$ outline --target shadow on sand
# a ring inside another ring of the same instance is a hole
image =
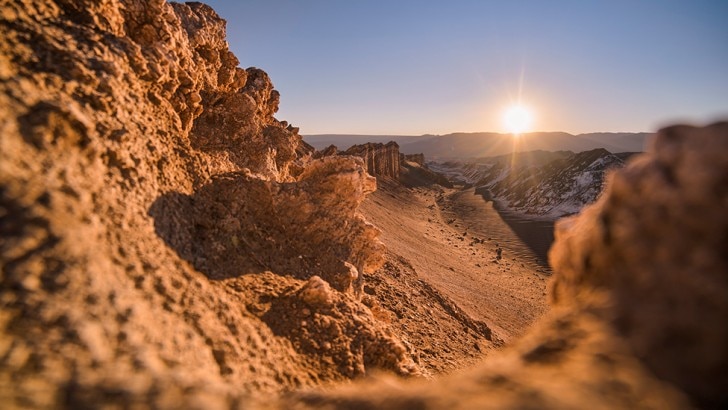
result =
[[[485,188],[476,188],[475,193],[483,198],[486,202],[493,202],[493,206],[497,211],[501,217],[521,240],[534,252],[538,259],[538,263],[543,266],[550,268],[548,261],[548,252],[554,241],[554,229],[555,221],[529,219],[522,216],[511,211],[505,210],[493,199],[489,191]]]

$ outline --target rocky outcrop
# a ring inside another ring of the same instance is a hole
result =
[[[478,180],[474,183],[487,197],[496,199],[502,207],[527,215],[555,219],[576,213],[586,205],[594,202],[603,190],[605,176],[609,170],[624,166],[624,160],[604,149],[596,149],[589,151],[574,153],[557,152],[553,153],[525,152],[515,156],[496,157],[480,164],[477,171],[471,175]]]
[[[377,239],[378,231],[355,214],[364,196],[376,188],[376,181],[362,170],[362,163],[338,157],[328,157],[309,164],[295,182],[280,183],[259,178],[247,171],[226,173],[214,176],[190,196],[175,192],[162,195],[150,207],[149,214],[153,217],[157,233],[184,259],[188,261],[199,271],[214,279],[232,278],[246,272],[272,271],[285,273],[304,280],[314,274],[326,279],[337,291],[360,293],[362,284],[358,272],[375,270],[380,264],[382,246]]]
[[[702,406],[719,408],[728,404],[728,333],[724,320],[728,315],[728,254],[726,250],[728,230],[728,158],[724,154],[728,148],[728,122],[702,128],[675,126],[661,130],[653,141],[648,155],[636,156],[626,168],[613,174],[602,197],[595,205],[584,210],[581,217],[564,220],[557,225],[555,245],[550,254],[550,260],[559,273],[553,284],[552,303],[557,306],[571,306],[581,311],[593,312],[610,323],[614,330],[629,346],[636,357],[659,378],[677,386]]]
[[[378,177],[388,177],[397,180],[400,174],[400,159],[399,146],[396,142],[392,141],[386,144],[376,143],[369,143],[358,145],[354,145],[342,153],[344,155],[358,156],[364,159],[369,174]]]
[[[413,156],[401,155],[401,165],[399,181],[406,187],[414,187],[438,185],[449,188],[453,188],[453,184],[448,178],[441,174],[430,169],[425,163],[423,154],[417,154]],[[415,161],[411,161],[406,158],[411,158]]]
[[[337,155],[339,152],[338,148],[334,145],[329,145],[329,146],[315,153],[314,156],[318,158],[322,157],[331,156]]]
[[[0,342],[0,401],[10,407],[89,407],[112,401],[127,408],[143,404],[159,407],[216,406],[242,394],[263,393],[345,379],[382,367],[407,375],[419,372],[399,342],[358,299],[362,276],[381,265],[381,249],[376,230],[359,216],[357,207],[376,182],[366,172],[363,161],[350,157],[312,158],[313,148],[301,141],[297,128],[275,118],[280,96],[265,73],[257,68],[240,69],[225,40],[225,22],[209,7],[199,3],[176,4],[163,1],[46,1],[22,0],[3,4],[0,28],[0,256],[2,260]],[[305,286],[315,275],[331,287],[332,304],[317,310],[306,304]],[[314,345],[327,337],[328,346]],[[313,325],[301,331],[303,320]]]
[[[341,153],[336,146],[331,145],[314,153],[314,158],[320,158],[339,155],[346,155],[360,157],[366,161],[368,174],[378,177],[388,177],[399,181],[404,185],[408,187],[439,185],[452,188],[452,183],[444,176],[429,169],[425,162],[424,154],[407,155],[398,152],[398,146],[394,141],[387,144],[371,143],[353,146]]]
[[[424,154],[420,153],[421,154],[402,154],[404,153],[400,154],[400,162],[412,162],[417,164],[421,166],[425,166],[425,158]]]

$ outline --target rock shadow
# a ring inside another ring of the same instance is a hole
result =
[[[336,367],[336,372],[350,378],[363,376],[373,369],[389,370],[404,376],[418,374],[420,370],[414,363],[400,341],[359,304],[332,290],[324,281],[317,277],[312,277],[301,289],[278,296],[271,304],[270,309],[260,317],[276,335],[287,338],[298,352],[314,359],[324,368],[331,366]]]
[[[249,179],[242,175],[229,174],[206,185],[191,195],[175,192],[169,192],[159,197],[149,209],[149,215],[154,218],[155,231],[181,258],[189,262],[198,270],[214,280],[219,280],[251,273],[259,273],[267,271],[304,273],[316,266],[316,261],[305,255],[290,255],[292,249],[285,239],[285,224],[270,224],[275,218],[276,211],[263,181]]]
[[[364,194],[356,178],[347,177],[345,172],[330,172],[324,163],[322,172],[311,172],[299,182],[279,183],[262,179],[244,172],[237,172],[218,175],[191,195],[175,192],[166,193],[153,202],[148,211],[153,220],[156,232],[178,255],[214,281],[251,273],[269,271],[302,279],[318,275],[339,291],[347,291],[358,276],[358,270],[376,260],[381,252],[381,245],[376,239],[378,232],[355,212]]]

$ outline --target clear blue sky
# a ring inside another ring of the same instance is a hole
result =
[[[488,131],[501,131],[502,109],[519,98],[536,113],[534,128],[543,131],[589,132],[604,131],[650,131],[674,121],[700,123],[728,117],[728,0],[575,1],[362,1],[251,0],[245,1],[207,1],[227,22],[228,40],[242,67],[257,66],[268,72],[282,96],[278,117],[300,127],[302,133],[411,134]]]

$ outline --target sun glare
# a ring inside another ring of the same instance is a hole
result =
[[[520,105],[514,105],[509,107],[504,111],[503,118],[503,124],[506,131],[511,134],[518,135],[530,131],[533,123],[533,116],[531,111],[527,107]]]

